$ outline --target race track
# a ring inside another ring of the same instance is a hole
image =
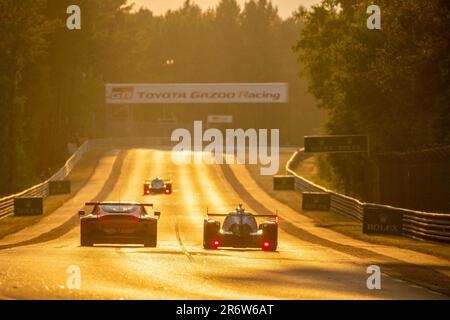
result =
[[[390,257],[391,249],[351,240],[326,229],[315,227],[304,217],[271,198],[254,182],[243,164],[226,166],[198,164],[176,165],[171,161],[170,150],[142,149],[112,150],[104,154],[89,182],[75,195],[60,208],[37,224],[0,241],[0,298],[9,299],[446,299],[446,296],[382,273],[382,290],[368,290],[366,286],[368,261],[367,256],[371,255],[375,261],[381,257]],[[162,212],[158,225],[158,248],[148,248],[137,246],[108,246],[80,247],[78,212],[87,200],[132,200],[155,203],[155,209]],[[282,219],[277,253],[250,249],[226,249],[215,251],[204,250],[202,246],[203,220],[207,206],[211,211],[227,212],[242,202],[249,211],[278,210]],[[174,191],[172,195],[142,196],[142,180],[157,175],[173,179]],[[81,273],[81,290],[66,288],[68,265],[80,266]],[[422,260],[420,254],[409,257],[407,251],[395,250],[396,254],[391,271],[403,265],[402,257],[413,263]],[[436,257],[436,261],[428,260],[430,264],[443,265]],[[446,277],[444,269],[438,276]]]

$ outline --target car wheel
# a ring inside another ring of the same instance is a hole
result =
[[[157,241],[156,237],[157,236],[149,235],[148,234],[147,239],[144,240],[144,247],[156,247],[157,245]]]
[[[209,250],[217,249],[212,245],[212,241],[206,242],[204,240],[203,244],[203,248]]]
[[[276,251],[277,247],[278,239],[278,228],[277,224],[273,223],[264,223],[262,226],[262,237],[263,243],[262,249],[265,251]],[[267,247],[263,244],[268,243],[270,245]]]
[[[94,243],[93,242],[91,238],[86,236],[81,235],[80,240],[80,245],[84,247],[92,247]]]
[[[218,248],[213,245],[213,241],[217,240],[220,229],[220,223],[217,221],[205,221],[204,225],[203,246],[206,249],[214,249]]]
[[[269,247],[267,248],[263,247],[264,252],[265,251],[269,251],[273,252],[277,250],[277,243],[271,243]]]
[[[157,222],[158,221],[154,220],[148,223],[148,224],[146,233],[145,233],[143,241],[144,247],[156,247],[157,245]]]

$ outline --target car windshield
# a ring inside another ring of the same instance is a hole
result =
[[[257,229],[257,224],[255,219],[253,215],[247,214],[229,214],[225,219],[223,226],[223,230],[229,231],[231,227],[235,224],[244,224],[248,225],[251,229],[252,231],[256,231]]]
[[[162,179],[158,179],[158,178],[152,181],[152,187],[155,188],[162,188],[164,185],[164,183]]]
[[[101,208],[105,213],[133,213],[139,210],[140,206],[136,205],[102,205]]]

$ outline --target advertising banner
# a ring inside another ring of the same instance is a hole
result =
[[[197,84],[106,84],[106,104],[199,104],[203,103],[216,104],[267,104],[288,103],[288,83],[225,83]]]
[[[293,176],[286,176],[278,175],[273,177],[273,189],[276,190],[295,190],[295,177]]]
[[[307,211],[328,211],[330,210],[331,198],[329,193],[319,192],[303,192],[302,195],[302,210]]]
[[[42,215],[43,213],[43,198],[41,197],[17,197],[19,198],[14,198],[14,215],[17,216],[29,216]]]
[[[401,211],[387,210],[382,207],[365,207],[363,213],[363,233],[368,234],[384,234],[401,235],[403,231],[403,214]]]
[[[225,123],[230,124],[228,123],[233,123],[233,116],[231,115],[208,115],[207,119],[208,123],[219,123],[223,124]]]

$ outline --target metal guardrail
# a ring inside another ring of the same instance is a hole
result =
[[[424,240],[429,240],[450,243],[450,214],[442,213],[431,213],[411,210],[384,205],[368,203],[365,203],[345,195],[329,190],[306,179],[295,172],[299,162],[311,156],[311,154],[306,154],[302,148],[294,153],[286,165],[286,170],[289,175],[295,176],[295,181],[296,189],[302,192],[326,192],[330,194],[331,202],[331,211],[349,216],[357,220],[362,221],[364,211],[370,208],[379,208],[386,212],[401,212],[403,215],[403,234],[409,237]]]
[[[450,243],[450,214],[436,213],[430,213],[399,208],[384,205],[365,203],[353,198],[334,192],[312,182],[302,177],[295,172],[295,168],[298,166],[299,162],[309,157],[303,150],[299,150],[291,157],[286,166],[286,170],[288,174],[295,176],[296,189],[303,192],[326,192],[331,194],[331,211],[346,215],[358,220],[362,222],[364,209],[377,207],[386,211],[400,211],[403,215],[403,233],[409,237],[427,240],[441,241]],[[0,198],[0,218],[13,214],[14,198],[19,197],[45,197],[49,195],[49,190],[48,186],[50,181],[61,180],[67,176],[86,152],[95,147],[112,147],[117,148],[130,146],[130,144],[138,146],[147,145],[166,145],[166,140],[159,138],[144,138],[138,139],[128,138],[120,139],[115,138],[111,139],[99,139],[87,141],[70,157],[62,168],[47,180],[41,183],[19,193],[2,198]]]
[[[118,148],[154,146],[167,146],[170,139],[159,137],[143,137],[141,138],[108,138],[88,140],[81,145],[73,155],[69,158],[61,169],[48,179],[45,181],[21,192],[1,198],[0,199],[0,219],[10,215],[14,213],[14,198],[19,197],[47,197],[49,193],[49,182],[51,181],[62,180],[66,178],[85,153],[93,148],[101,147]]]
[[[13,214],[14,210],[14,198],[19,197],[44,197],[48,196],[49,192],[49,181],[63,180],[71,171],[79,161],[86,152],[90,149],[91,145],[91,141],[85,141],[77,150],[66,162],[62,168],[47,180],[30,188],[16,194],[11,195],[6,197],[0,198],[0,218],[2,218]]]

